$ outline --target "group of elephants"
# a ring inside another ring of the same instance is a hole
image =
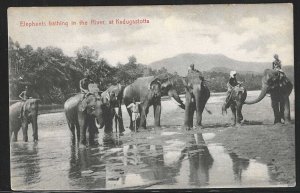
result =
[[[210,96],[210,92],[204,80],[200,77],[198,72],[192,72],[182,79],[185,89],[185,105],[180,98],[174,86],[175,83],[174,78],[164,74],[157,76],[143,77],[139,78],[131,84],[126,87],[120,84],[111,86],[105,91],[101,93],[89,93],[85,100],[82,100],[82,94],[78,94],[70,98],[65,102],[64,106],[67,122],[72,134],[72,140],[75,144],[76,136],[79,144],[83,145],[87,144],[86,133],[89,132],[89,145],[95,142],[95,136],[99,129],[104,127],[104,132],[109,133],[113,131],[113,119],[118,126],[119,132],[124,132],[121,106],[123,102],[127,106],[134,101],[140,102],[139,108],[140,114],[139,129],[145,129],[147,115],[149,111],[149,107],[153,105],[154,113],[154,127],[160,127],[161,105],[161,96],[168,95],[178,103],[179,107],[185,110],[184,128],[189,129],[193,127],[193,117],[196,110],[196,127],[202,127],[202,114],[206,104]],[[271,97],[273,111],[275,119],[274,123],[279,123],[283,119],[286,123],[290,123],[290,109],[289,96],[294,86],[287,77],[281,77],[280,72],[266,68],[263,75],[261,93],[254,101],[246,101],[247,93],[245,89],[235,88],[232,92],[229,104],[233,114],[233,124],[240,123],[243,119],[241,111],[243,104],[254,104],[260,101],[269,93]],[[30,100],[18,102],[10,106],[10,132],[12,140],[16,141],[18,132],[22,126],[24,141],[28,141],[27,131],[29,123],[32,123],[33,133],[34,140],[38,140],[38,127],[37,123],[38,109],[38,99],[28,99]],[[131,111],[127,109],[130,117],[130,129],[133,129],[133,124]]]

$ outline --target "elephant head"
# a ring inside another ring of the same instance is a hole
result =
[[[82,106],[81,111],[85,111],[87,115],[93,118],[95,118],[95,123],[98,129],[102,128],[104,125],[104,115],[105,115],[103,98],[102,98],[98,95],[93,94],[89,94],[82,102]]]
[[[105,91],[101,94],[101,98],[102,96],[107,104],[108,102],[110,106],[114,108],[115,108],[116,112],[118,112],[122,102],[124,88],[126,88],[123,85],[119,84],[115,85],[110,86],[106,91]]]
[[[158,75],[156,78],[156,80],[158,80],[160,84],[161,90],[161,95],[168,95],[180,108],[185,109],[185,106],[183,102],[180,98],[176,90],[174,84],[175,86],[176,77],[170,75],[166,73],[164,74]]]
[[[288,96],[291,92],[293,88],[293,84],[291,82],[286,76],[282,76],[280,72],[278,70],[266,69],[263,74],[262,82],[262,86],[261,91],[258,97],[255,99],[251,101],[246,101],[243,103],[248,104],[254,104],[259,102],[265,97],[267,93],[271,94],[286,95]]]
[[[32,125],[33,130],[33,134],[34,140],[38,140],[38,126],[37,122],[38,112],[39,99],[29,99],[25,101],[22,108],[21,117],[23,123],[31,123]]]

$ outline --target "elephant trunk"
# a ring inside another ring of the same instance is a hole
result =
[[[95,118],[95,124],[98,129],[99,129],[103,128],[104,124],[101,122],[96,119],[98,118]],[[100,123],[99,124],[99,122],[100,122]]]
[[[268,86],[263,86],[259,95],[255,100],[249,101],[244,101],[244,104],[248,104],[249,105],[257,103],[261,101],[266,95],[268,90]]]
[[[176,102],[179,107],[183,109],[185,109],[185,106],[183,102],[180,98],[176,91],[173,89],[172,89],[168,91],[168,94],[174,102]]]

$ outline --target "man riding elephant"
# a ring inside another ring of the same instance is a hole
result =
[[[274,117],[274,124],[281,123],[283,119],[283,123],[289,123],[291,122],[290,111],[290,105],[289,96],[291,93],[293,89],[293,85],[291,81],[289,80],[287,76],[280,77],[281,72],[277,70],[271,69],[266,69],[263,74],[262,81],[261,91],[259,95],[256,99],[249,101],[245,101],[244,103],[249,105],[257,103],[261,101],[266,95],[266,94],[270,94],[271,100],[271,105],[273,109]]]
[[[228,89],[226,98],[224,103],[222,107],[222,113],[223,115],[225,111],[227,113],[226,109],[230,107],[232,112],[232,125],[236,125],[236,124],[240,125],[243,119],[242,110],[242,108],[247,96],[247,92],[245,88],[241,86],[241,82],[237,81],[236,76],[236,71],[231,71],[230,74],[230,78],[228,83],[227,84]]]
[[[9,110],[10,132],[10,136],[11,136],[13,141],[17,141],[17,136],[20,129],[22,127],[23,135],[23,139],[26,143],[28,140],[28,136],[27,132],[28,130],[28,126],[31,122],[33,131],[33,137],[34,141],[38,141],[38,126],[37,122],[38,112],[39,99],[34,99],[30,98],[32,99],[28,99],[25,101],[20,101],[10,105]]]
[[[229,108],[229,103],[232,91],[236,86],[240,86],[242,82],[237,81],[236,77],[237,73],[236,71],[231,71],[230,73],[230,77],[228,82],[227,85],[227,89],[226,98],[224,103],[222,107],[222,112],[226,111],[227,108]]]
[[[105,91],[101,93],[101,97],[103,98],[103,102],[105,103],[108,110],[108,111],[105,115],[105,116],[109,126],[110,124],[112,130],[113,119],[115,119],[115,124],[116,132],[118,129],[120,134],[121,133],[125,131],[123,123],[122,112],[121,106],[122,104],[124,88],[125,88],[123,85],[119,84],[115,85],[112,85],[105,90]]]
[[[65,102],[64,107],[66,117],[68,125],[72,135],[71,134],[72,139],[72,143],[75,144],[76,140],[75,136],[77,135],[77,141],[79,145],[86,145],[87,142],[86,137],[86,132],[89,131],[89,144],[92,145],[99,143],[95,139],[96,134],[98,133],[98,129],[103,128],[101,127],[106,126],[106,122],[104,116],[106,112],[106,108],[102,99],[99,94],[95,93],[88,93],[85,99],[81,100],[82,97],[80,93],[70,98]]]
[[[91,75],[89,71],[90,70],[87,70],[84,75],[84,78],[80,80],[79,85],[81,93],[84,94],[82,98],[83,100],[90,91],[89,90],[89,85],[94,83],[95,82],[91,79]]]
[[[190,130],[193,126],[193,119],[195,111],[196,113],[196,127],[201,128],[202,128],[202,114],[204,109],[206,109],[209,114],[211,114],[211,112],[205,108],[206,103],[210,96],[210,92],[207,85],[206,86],[206,82],[200,72],[199,72],[192,70],[193,71],[189,71],[183,82],[184,84],[186,93],[185,98],[186,98],[185,105],[185,113],[184,126],[183,126],[186,130]]]

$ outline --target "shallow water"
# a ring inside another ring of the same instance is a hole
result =
[[[116,135],[107,136],[99,138],[100,146],[96,147],[80,148],[70,145],[70,141],[68,135],[62,138],[50,137],[36,143],[31,142],[27,143],[19,142],[13,144],[11,152],[11,164],[12,190],[53,190],[58,189],[63,190],[88,189],[143,188],[190,188],[213,187],[239,187],[260,186],[264,187],[271,186],[286,186],[275,181],[275,177],[271,175],[269,167],[254,160],[243,159],[232,153],[227,152],[221,144],[217,144],[209,143],[209,139],[213,138],[214,133],[195,134],[179,132],[163,131],[142,132],[135,134],[130,134],[120,137]],[[147,139],[150,133],[156,139]]]
[[[162,126],[162,130],[154,130],[135,133],[130,133],[127,128],[124,136],[112,135],[104,135],[100,129],[98,140],[100,145],[96,147],[79,148],[70,144],[70,134],[63,113],[39,115],[39,143],[27,142],[21,142],[22,136],[19,132],[19,141],[11,144],[11,184],[13,190],[69,190],[92,189],[153,188],[201,188],[234,187],[262,187],[287,186],[275,180],[276,176],[272,171],[272,167],[251,159],[240,158],[232,152],[228,152],[221,144],[216,144],[211,141],[214,137],[214,133],[202,133],[196,129],[190,132],[182,131],[178,125]],[[166,116],[177,108],[171,101],[163,101],[163,116]],[[124,125],[128,125],[127,115],[123,111]],[[216,96],[209,99],[217,103],[221,96]],[[29,140],[31,140],[31,127],[29,127]]]

